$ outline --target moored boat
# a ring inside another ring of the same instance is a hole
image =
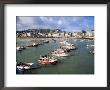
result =
[[[16,64],[17,69],[19,70],[23,70],[36,69],[40,67],[40,65],[39,64],[31,63],[25,63],[19,62],[21,63]]]
[[[53,56],[62,57],[69,56],[69,54],[63,53],[52,53]]]
[[[30,66],[28,65],[17,65],[17,68],[20,70],[26,70],[30,69]]]
[[[19,46],[20,47],[16,47],[17,52],[18,51],[22,51],[23,49]]]
[[[72,44],[66,41],[63,41],[59,43],[62,45],[75,45],[73,44]]]
[[[33,47],[33,45],[28,45],[25,47]]]
[[[44,40],[44,43],[49,43],[49,40]]]
[[[26,49],[26,46],[21,46],[22,51],[24,49]]]
[[[88,47],[94,47],[94,45],[85,45]]]
[[[16,66],[16,74],[23,74],[23,70],[19,68]]]
[[[30,45],[27,45],[27,47],[35,47],[39,45],[36,43],[34,43]]]
[[[65,50],[61,49],[57,49],[52,52],[50,53],[54,56],[60,57],[69,56],[69,55]]]
[[[55,42],[57,41],[55,39],[51,39]]]
[[[61,47],[64,49],[73,50],[77,48],[73,45],[65,45]]]
[[[40,56],[40,59],[38,61],[39,64],[45,65],[49,65],[50,64],[55,65],[57,63],[57,59],[53,58],[54,57],[44,56]]]
[[[35,47],[39,45],[37,43],[32,43],[34,44],[31,46]]]

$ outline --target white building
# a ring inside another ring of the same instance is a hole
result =
[[[59,35],[60,37],[64,37],[64,32],[60,32]]]
[[[30,31],[28,34],[27,32],[27,36],[30,37],[31,35]]]
[[[55,37],[60,37],[59,33],[53,33],[52,36]]]
[[[94,31],[86,31],[86,37],[94,37]]]
[[[48,33],[47,37],[52,37],[52,34],[50,33]]]

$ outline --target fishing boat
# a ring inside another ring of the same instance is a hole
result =
[[[72,44],[66,41],[63,41],[59,43],[62,45],[75,45],[73,44]]]
[[[57,49],[52,52],[50,53],[54,56],[60,57],[69,56],[69,54],[65,51],[62,49]]]
[[[39,45],[37,43],[32,43],[34,44],[31,46],[35,47]]]
[[[59,43],[62,45],[61,48],[69,50],[73,50],[76,49],[75,45],[67,42],[68,41],[64,41]]]
[[[18,51],[22,51],[23,49],[19,46],[20,47],[16,47],[17,52]]]
[[[63,45],[62,48],[64,49],[73,50],[77,48],[73,45]]]
[[[33,45],[28,45],[25,47],[33,47]]]
[[[40,59],[38,61],[39,64],[45,65],[49,65],[50,64],[55,65],[57,63],[57,59],[53,58],[54,57],[50,57],[46,55],[44,56],[40,56]]]
[[[51,39],[55,42],[57,41],[55,39]]]
[[[30,65],[17,65],[17,68],[20,70],[26,70],[30,69]]]
[[[66,48],[64,48],[61,46],[60,48],[64,50],[66,52],[70,52],[70,49]]]
[[[85,45],[88,47],[94,47],[94,45]]]
[[[53,56],[62,57],[69,56],[69,54],[63,53],[52,53]]]
[[[65,41],[62,41],[58,43],[62,44],[65,44],[67,42]]]
[[[31,66],[29,67],[32,69],[36,69],[41,67],[42,66],[36,63],[25,63]]]
[[[43,41],[45,40],[40,40],[39,42],[38,40],[38,45],[43,45]]]
[[[44,40],[44,43],[49,43],[49,40]]]
[[[16,74],[23,74],[23,70],[18,68],[16,65]]]
[[[23,50],[24,49],[26,49],[26,46],[21,46],[20,48]]]
[[[63,49],[59,48],[59,49],[54,50],[54,52],[58,52],[62,53],[67,52]]]
[[[33,44],[26,46],[29,47],[35,47],[39,45],[37,43],[33,43]]]
[[[16,64],[17,69],[19,70],[23,70],[36,69],[40,67],[40,65],[39,64],[31,63],[25,63],[19,62],[21,63]]]

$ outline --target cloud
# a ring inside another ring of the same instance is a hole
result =
[[[23,24],[34,24],[34,18],[32,17],[19,17],[19,19],[22,25]]]
[[[60,21],[59,19],[58,24],[61,25],[62,23],[61,19]]]
[[[49,21],[52,22],[53,20],[53,18],[49,18]]]
[[[94,29],[94,17],[92,16],[17,16],[17,30],[20,29],[20,30],[22,29],[26,29],[31,28],[29,29],[34,28],[45,28],[54,29],[59,28],[63,30],[74,31],[85,30],[90,29],[90,30]]]

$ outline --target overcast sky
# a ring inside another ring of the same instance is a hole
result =
[[[60,29],[64,31],[74,32],[74,31],[89,30],[94,30],[94,16],[17,16],[16,18],[17,22],[16,20],[17,25],[16,23],[17,27],[17,30],[21,30],[32,29],[36,29],[40,28],[43,29],[41,28],[46,29]]]

